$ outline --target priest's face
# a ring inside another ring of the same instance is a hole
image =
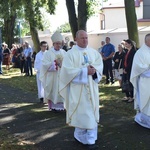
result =
[[[149,47],[150,47],[150,36],[147,36],[145,40],[145,44]]]
[[[82,30],[78,32],[76,37],[77,45],[82,48],[86,48],[88,44],[88,37],[86,32]]]
[[[62,46],[62,42],[58,41],[54,43],[53,42],[54,49],[58,51],[59,50],[60,50]]]

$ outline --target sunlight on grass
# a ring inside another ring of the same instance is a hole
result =
[[[33,103],[11,103],[7,104],[4,104],[0,106],[4,108],[5,109],[6,107],[8,111],[9,108],[15,107],[13,108],[17,108],[27,106],[33,105]]]
[[[15,119],[15,116],[14,115],[10,115],[6,117],[1,117],[0,119],[1,125],[11,122]]]
[[[48,133],[38,137],[37,140],[41,142],[47,139],[53,138],[55,136],[59,134],[59,132],[51,132],[53,133]]]
[[[42,106],[41,109],[37,108],[33,109],[31,109],[31,111],[36,112],[42,112],[48,109],[46,107],[44,110]]]
[[[1,83],[9,85],[15,88],[18,88],[24,90],[24,91],[37,92],[37,89],[36,78],[34,74],[34,76],[30,77],[22,76],[19,69],[15,68],[10,69],[12,70],[4,70],[4,74],[0,76],[0,81]],[[35,74],[35,71],[34,73]]]
[[[23,141],[20,141],[16,144],[21,145],[34,145],[35,143],[34,142],[22,140]]]
[[[3,101],[4,99],[5,103],[6,104],[2,104],[0,112],[6,113],[4,112],[7,110],[12,109],[13,111],[16,110],[14,114],[6,114],[5,117],[1,117],[0,123],[1,122],[5,123],[2,125],[7,129],[2,129],[0,125],[0,150],[36,150],[35,145],[32,141],[21,138],[21,133],[19,132],[15,133],[19,135],[10,135],[8,131],[6,131],[10,129],[8,125],[11,122],[15,119],[17,120],[20,117],[24,116],[25,113],[28,113],[31,117],[33,114],[35,118],[34,123],[36,125],[49,122],[47,121],[52,121],[52,125],[54,126],[52,132],[46,132],[46,134],[42,135],[42,134],[37,137],[37,141],[43,142],[41,141],[47,140],[56,136],[61,133],[59,129],[66,128],[68,129],[68,125],[66,125],[64,119],[66,114],[64,113],[60,113],[52,112],[48,111],[48,107],[47,104],[43,104],[37,103],[34,100],[34,103],[27,103],[25,99],[22,102],[22,98],[23,94],[12,98],[8,96],[6,99],[4,95]],[[100,116],[105,117],[105,115],[120,116],[120,119],[125,119],[133,117],[135,113],[133,106],[133,102],[132,104],[128,104],[121,101],[122,97],[126,95],[119,89],[119,85],[116,81],[112,86],[111,84],[107,85],[104,84],[104,80],[103,79],[99,85],[99,89],[100,105],[99,104],[100,112]],[[5,70],[3,76],[0,76],[0,83],[2,83],[2,85],[10,86],[17,89],[14,89],[14,94],[17,94],[18,90],[21,89],[21,93],[23,93],[27,94],[32,92],[32,94],[37,95],[37,91],[36,78],[35,76],[31,77],[27,77],[23,76],[20,75],[20,71],[17,69],[13,69],[11,70]],[[101,132],[105,129],[105,125],[101,124],[101,120],[100,122],[98,130],[100,132]],[[31,136],[34,136],[33,131],[29,130],[30,131],[22,131],[26,134],[31,134]],[[60,121],[58,122],[64,122],[64,124],[59,127],[57,122],[57,124],[55,124],[56,119]],[[28,98],[25,94],[24,98]],[[5,92],[1,93],[5,95]],[[114,124],[117,125],[119,124]]]
[[[1,129],[0,127],[0,150],[29,150],[33,149],[31,150],[36,150],[36,148],[34,148],[34,143],[29,141],[25,141],[19,140],[9,133],[6,129]]]
[[[99,105],[99,108],[103,108],[105,106],[103,105]]]

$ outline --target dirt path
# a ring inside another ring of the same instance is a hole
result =
[[[22,142],[31,144],[35,143],[36,150],[84,150],[85,148],[81,145],[77,144],[73,137],[73,128],[66,126],[65,121],[65,112],[57,113],[53,112],[49,112],[46,105],[39,104],[35,93],[28,93],[21,90],[17,89],[4,85],[0,84],[0,127],[6,128],[8,130],[16,137],[20,139]],[[105,112],[105,108],[100,109],[101,117],[101,121],[99,127],[98,139],[99,149],[110,150],[150,150],[149,138],[150,140],[150,130],[141,127],[135,123],[133,117],[120,116],[120,114],[108,113]]]

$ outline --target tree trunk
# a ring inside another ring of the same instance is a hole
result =
[[[8,43],[8,47],[11,48],[11,47],[14,42],[14,30],[15,26],[16,14],[15,16],[11,16],[10,19],[6,19],[8,20],[4,19],[4,31],[3,36],[4,34],[4,40],[6,43],[7,45]]]
[[[66,0],[66,4],[69,18],[69,22],[71,29],[74,40],[75,40],[76,33],[78,30],[78,26],[76,14],[75,9],[74,0]]]
[[[86,31],[87,16],[87,9],[86,0],[78,0],[78,29],[81,30],[85,30]]]
[[[29,1],[29,3],[25,3],[25,7],[26,13],[25,15],[27,20],[28,20],[30,28],[31,37],[33,42],[34,47],[34,51],[36,52],[40,51],[40,42],[37,29],[37,23],[34,17],[34,8],[33,1]]]
[[[30,25],[30,31],[32,39],[34,46],[34,51],[36,52],[40,51],[40,41],[38,35],[37,29],[36,28],[32,26],[33,25],[29,23]]]
[[[137,19],[135,9],[135,4],[134,0],[124,0],[125,6],[126,19],[127,25],[128,35],[129,39],[130,39],[136,42],[136,47],[139,48],[139,39],[138,32],[137,23]]]

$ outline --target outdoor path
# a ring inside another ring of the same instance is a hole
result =
[[[73,133],[74,129],[69,127],[65,124],[65,112],[58,112],[60,113],[52,112],[47,111],[47,105],[39,104],[35,93],[29,92],[25,92],[21,90],[4,85],[0,83],[0,127],[8,129],[15,137],[19,138],[22,142],[26,143],[31,144],[35,143],[36,149],[39,150],[84,150],[85,148],[77,143],[76,142],[73,137]],[[105,112],[105,107],[100,110],[101,117],[101,121],[99,127],[99,131],[97,144],[99,144],[99,149],[102,150],[150,150],[150,130],[142,127],[135,123],[133,117],[122,116],[119,114],[114,114],[113,112],[109,114]]]

